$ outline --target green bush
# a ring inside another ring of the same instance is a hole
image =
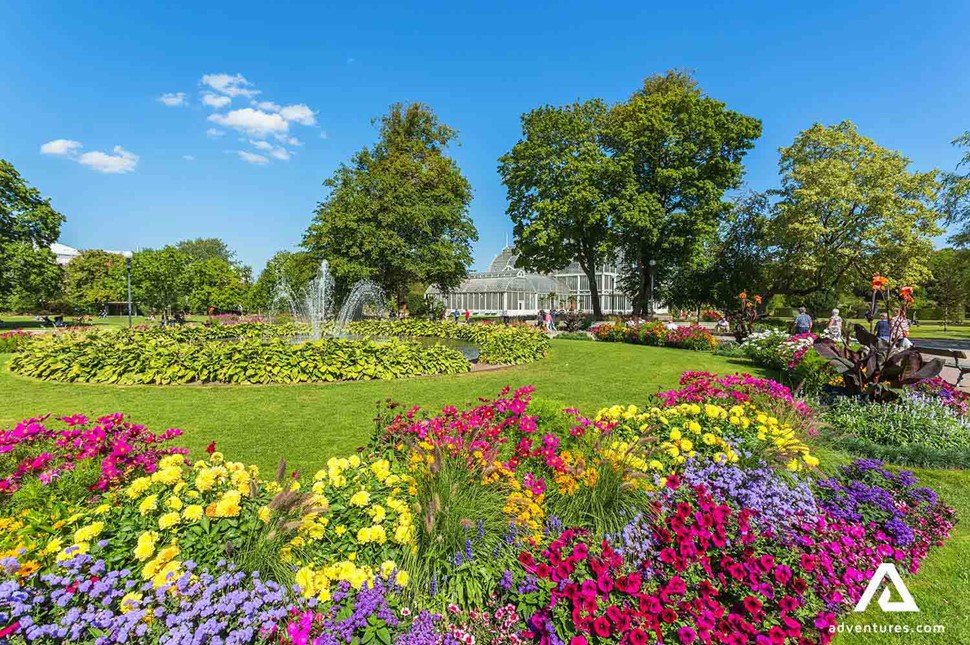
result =
[[[0,333],[0,353],[10,353],[19,351],[22,346],[31,338],[32,334],[18,330],[8,332],[4,332]]]
[[[462,373],[471,368],[459,351],[441,346],[426,347],[396,339],[381,341],[332,339],[296,344],[281,340],[245,336],[224,340],[185,340],[186,334],[207,337],[206,327],[173,334],[138,330],[79,334],[69,333],[45,336],[31,343],[11,360],[11,370],[20,374],[48,380],[124,384],[167,384],[197,382],[244,383],[285,383],[388,379],[417,375]]]
[[[907,396],[892,404],[874,403],[848,398],[838,399],[824,415],[823,419],[830,426],[826,433],[829,439],[843,449],[869,457],[890,460],[896,463],[923,466],[952,466],[965,467],[970,461],[970,428],[954,412],[937,401],[913,396]]]
[[[516,364],[532,362],[544,357],[549,347],[549,339],[541,329],[526,325],[472,324],[457,324],[453,322],[408,319],[404,320],[373,320],[353,322],[349,329],[352,333],[365,336],[432,337],[459,339],[474,343],[479,347],[480,353],[479,361],[488,364]]]

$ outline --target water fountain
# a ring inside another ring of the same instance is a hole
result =
[[[298,341],[316,341],[326,336],[333,337],[346,336],[348,324],[364,317],[365,313],[371,313],[384,318],[387,313],[386,295],[378,284],[369,280],[363,280],[354,284],[342,305],[337,309],[334,293],[334,281],[329,271],[329,262],[322,260],[317,276],[301,291],[295,291],[282,275],[277,284],[276,303],[289,309],[294,322],[307,324],[310,330],[309,334],[299,335]]]

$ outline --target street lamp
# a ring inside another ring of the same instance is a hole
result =
[[[128,321],[128,327],[132,328],[132,289],[131,285],[132,265],[132,254],[129,250],[122,253],[122,254],[126,261],[127,275],[127,299]]]
[[[654,269],[656,265],[656,261],[652,259],[648,263],[650,268],[649,271],[649,294],[648,309],[649,313],[648,317],[652,319],[654,315]]]

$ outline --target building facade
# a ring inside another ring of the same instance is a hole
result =
[[[540,309],[574,309],[591,313],[593,309],[588,280],[576,261],[558,272],[546,274],[528,272],[515,267],[516,256],[513,247],[505,247],[491,263],[487,271],[471,273],[457,289],[444,293],[431,286],[426,293],[444,303],[447,310],[469,310],[473,315],[500,316],[505,312],[512,317],[534,317]],[[601,308],[604,314],[628,314],[633,310],[628,298],[619,288],[617,262],[609,262],[596,273]]]

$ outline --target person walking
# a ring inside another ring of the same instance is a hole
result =
[[[536,323],[536,328],[543,328],[545,324],[545,312],[542,308],[537,312]]]
[[[883,341],[888,344],[890,342],[891,334],[891,329],[887,313],[882,313],[875,326],[875,333],[878,340]]]
[[[553,326],[553,320],[551,311],[547,311],[545,314],[545,327],[546,331],[554,331]]]
[[[456,325],[459,321],[460,315],[459,309],[455,308],[452,313],[452,316]]]
[[[469,310],[469,309],[466,308],[464,312],[464,317],[466,325],[470,322],[470,318],[471,314]]]
[[[508,326],[510,323],[510,317],[507,309],[503,309],[502,312],[502,317],[503,325]]]
[[[890,322],[890,344],[901,349],[907,349],[912,347],[912,343],[909,339],[910,330],[908,320],[902,309],[899,309],[894,317]]]
[[[830,319],[827,328],[827,337],[835,341],[842,341],[842,334],[843,320],[840,316],[840,310],[836,308],[832,310]]]
[[[813,322],[811,317],[807,313],[805,307],[799,307],[798,312],[799,312],[794,321],[794,334],[797,335],[809,333],[811,331]]]

